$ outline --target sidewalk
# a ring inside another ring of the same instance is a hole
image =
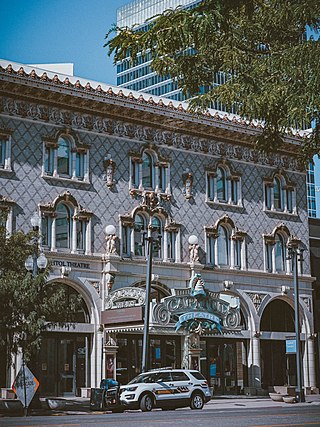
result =
[[[283,402],[275,402],[268,396],[263,397],[251,396],[215,396],[205,405],[204,410],[206,409],[225,410],[245,408],[269,408],[306,405],[320,405],[320,395],[307,395],[305,403],[300,403],[290,404]],[[103,413],[108,411],[90,411],[90,399],[77,397],[69,398],[64,398],[50,398],[51,400],[55,400],[63,403],[63,407],[52,409],[48,408],[47,399],[41,397],[41,408],[30,408],[28,412],[30,416],[35,416],[42,415],[46,416],[53,415],[73,415],[90,414]],[[18,416],[23,414],[22,404],[16,400],[8,400],[0,399],[0,417],[11,416]]]

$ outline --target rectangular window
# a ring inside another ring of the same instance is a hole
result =
[[[208,263],[212,265],[215,265],[215,239],[211,236],[209,236],[207,241],[208,245]]]
[[[231,180],[231,200],[233,204],[238,204],[238,182],[235,180]]]
[[[293,211],[293,194],[292,190],[287,190],[287,208],[288,212],[292,213]]]
[[[81,152],[77,152],[76,155],[76,177],[80,179],[83,179],[84,177],[84,173],[85,157],[85,153]]]
[[[45,149],[45,173],[49,175],[53,175],[54,167],[54,148],[52,147],[46,146]]]
[[[241,268],[241,250],[242,242],[239,240],[235,240],[234,243],[234,266],[240,268]]]
[[[11,148],[11,140],[9,135],[2,135],[4,134],[0,135],[0,168],[6,170],[11,170],[11,152],[10,154]]]
[[[168,234],[167,239],[168,243],[168,247],[167,251],[168,255],[167,254],[169,260],[175,260],[175,255],[176,237],[176,233],[173,231],[169,231]]]
[[[122,254],[125,256],[130,256],[131,251],[130,246],[130,228],[127,226],[122,226]]]
[[[5,167],[6,153],[6,149],[7,143],[6,143],[7,141],[3,139],[1,139],[0,142],[0,167],[3,168]]]
[[[80,250],[84,250],[85,246],[85,228],[86,226],[85,221],[78,220],[76,224],[77,232],[77,249]]]
[[[267,185],[265,185],[265,205],[266,209],[271,209],[271,187]]]
[[[214,199],[214,177],[212,175],[208,175],[207,178],[208,192],[207,196],[208,200],[213,201]]]
[[[132,158],[131,163],[131,182],[133,187],[138,188],[139,186],[139,164],[135,161]]]
[[[45,216],[41,218],[41,226],[42,244],[44,246],[49,246],[50,244],[50,238],[49,221],[49,217]]]
[[[159,188],[163,193],[166,189],[166,168],[162,166],[159,166]]]
[[[267,244],[266,245],[266,263],[267,263],[266,267],[268,272],[272,272],[273,268],[272,267],[272,246]]]

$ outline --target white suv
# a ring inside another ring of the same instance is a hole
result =
[[[189,406],[193,409],[202,409],[205,403],[211,399],[211,394],[206,380],[199,371],[178,369],[162,368],[163,369],[153,370],[139,375],[132,380],[126,385],[120,387],[120,402],[125,408],[136,409],[140,409],[143,411],[151,411],[155,406],[164,409],[172,409]]]

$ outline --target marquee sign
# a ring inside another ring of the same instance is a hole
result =
[[[176,324],[176,332],[182,327],[190,332],[197,332],[203,329],[212,330],[216,329],[221,333],[221,326],[219,318],[213,314],[204,312],[189,312],[191,313],[186,313],[180,316],[179,315],[179,320]]]
[[[168,325],[174,323],[176,326],[176,330],[185,329],[189,331],[202,331],[203,329],[220,333],[224,330],[235,330],[239,329],[241,319],[239,302],[233,305],[231,296],[210,292],[205,289],[201,276],[198,272],[190,279],[190,287],[188,291],[174,296],[167,297],[153,307],[153,321],[161,325]]]

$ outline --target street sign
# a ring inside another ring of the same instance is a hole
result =
[[[28,408],[31,401],[35,393],[39,386],[39,382],[26,365],[23,365],[20,370],[12,386],[13,391],[16,393],[17,397],[21,402],[24,408]]]
[[[286,353],[288,354],[292,354],[296,353],[296,340],[294,339],[286,339]]]

